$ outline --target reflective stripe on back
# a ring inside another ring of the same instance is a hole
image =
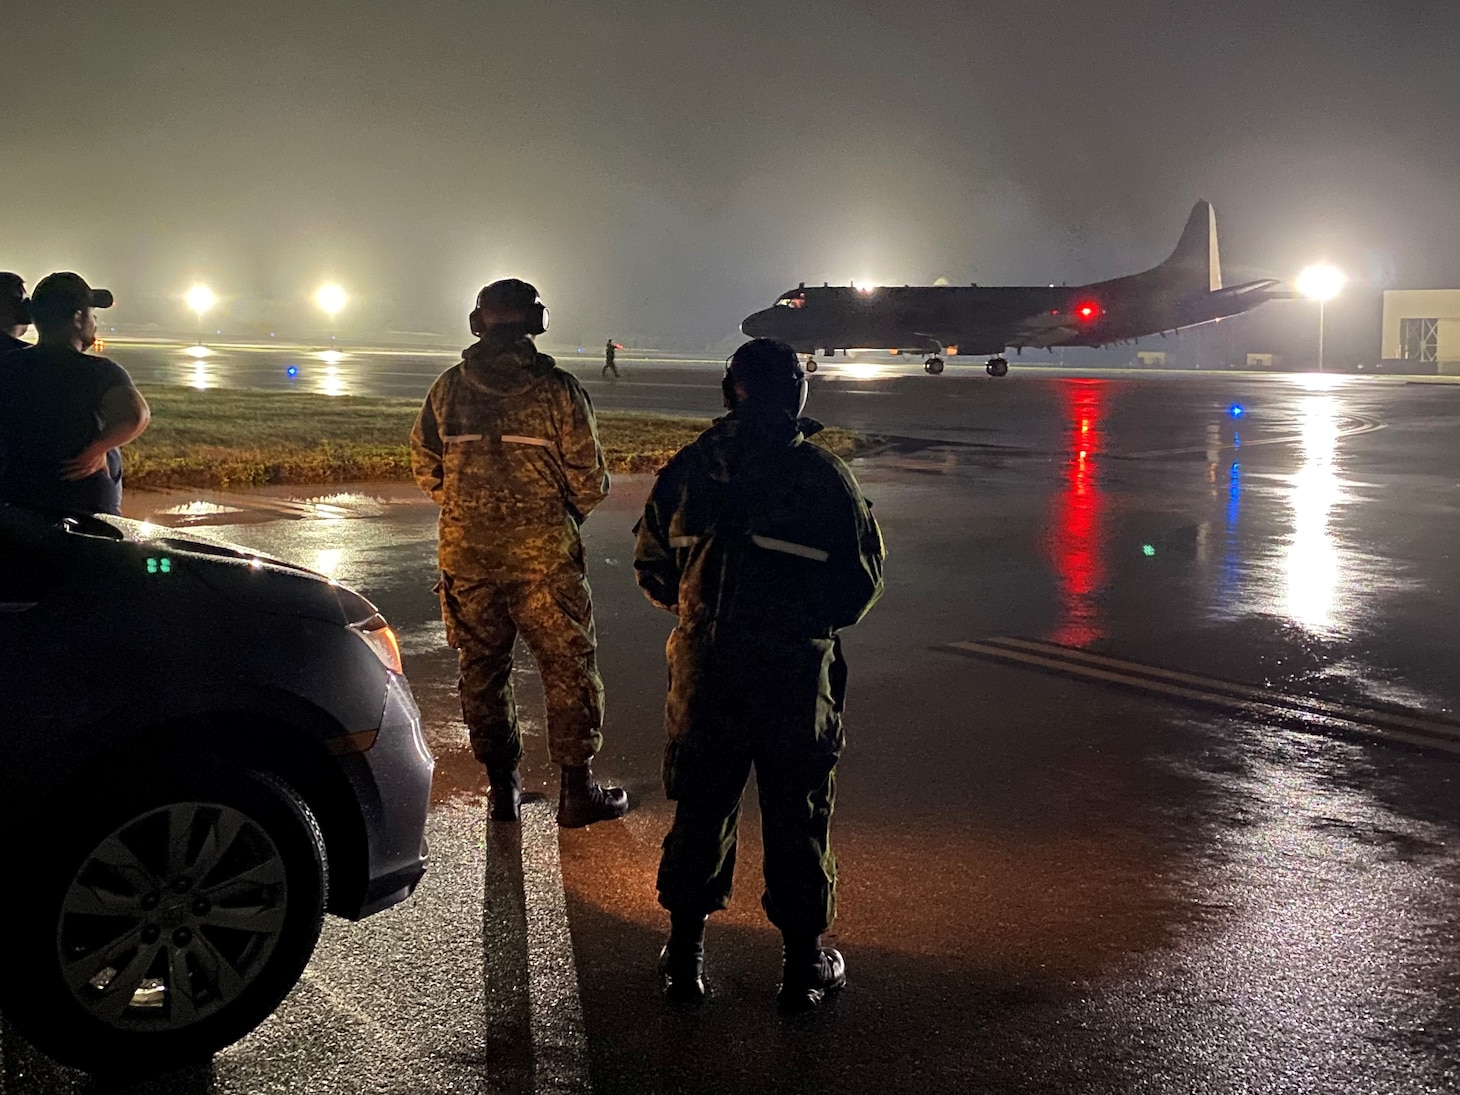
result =
[[[819,562],[825,562],[829,560],[829,552],[821,549],[773,538],[756,535],[751,535],[751,542],[761,548]]]
[[[506,434],[501,436],[500,440],[505,443],[518,444],[547,448],[552,448],[552,443],[546,439],[527,436]]]

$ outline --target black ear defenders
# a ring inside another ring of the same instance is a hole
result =
[[[544,333],[549,329],[550,317],[549,311],[540,298],[536,298],[528,311],[527,332],[532,335],[539,335]]]
[[[549,328],[549,312],[534,287],[518,279],[504,279],[486,287],[478,294],[475,310],[468,315],[469,327],[474,335],[481,337],[489,328],[497,326],[510,326],[532,336],[544,334]]]
[[[722,401],[727,410],[735,411],[740,399],[730,360],[726,362],[726,370],[721,382]],[[786,377],[794,382],[796,390],[795,405],[792,417],[799,418],[803,413],[809,394],[809,380],[805,373],[798,369],[796,375]]]

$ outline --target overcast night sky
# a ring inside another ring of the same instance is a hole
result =
[[[1227,279],[1292,275],[1307,261],[1327,257],[1360,281],[1330,313],[1332,345],[1347,356],[1377,355],[1378,288],[1460,286],[1460,4],[1451,0],[1233,0],[1211,5],[940,0],[698,3],[247,0],[233,5],[62,2],[9,7],[0,82],[0,187],[7,199],[0,264],[29,278],[69,267],[118,292],[118,321],[181,320],[175,298],[197,277],[229,296],[232,321],[291,309],[329,275],[361,297],[346,321],[364,327],[456,333],[477,286],[511,272],[538,282],[565,337],[709,345],[790,284],[868,276],[889,282],[1071,283],[1128,273],[1164,258],[1197,197],[1216,203]],[[1306,328],[1299,303],[1267,308],[1270,337]]]

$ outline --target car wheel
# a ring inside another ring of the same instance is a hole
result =
[[[4,1001],[8,1019],[42,1050],[63,1064],[102,1073],[153,1073],[206,1057],[246,1034],[269,1015],[299,978],[317,943],[327,898],[327,870],[320,830],[308,807],[285,785],[266,775],[252,774],[185,777],[146,792],[122,795],[126,803],[96,811],[85,824],[70,826],[39,859],[37,884],[14,892],[18,930],[12,941],[20,968]]]

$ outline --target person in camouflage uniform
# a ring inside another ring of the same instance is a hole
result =
[[[412,467],[417,484],[440,506],[439,533],[440,600],[449,644],[459,651],[459,692],[474,754],[487,767],[493,820],[517,820],[521,785],[518,766],[523,753],[511,678],[514,642],[520,633],[538,665],[545,690],[550,757],[563,768],[558,823],[569,828],[622,816],[628,808],[623,790],[598,786],[589,764],[602,745],[603,687],[596,665],[596,638],[579,525],[608,493],[609,481],[590,400],[578,381],[535,347],[534,337],[547,329],[547,312],[532,285],[512,278],[483,288],[469,322],[479,341],[434,382],[411,433]]]
[[[673,827],[665,838],[657,883],[660,903],[671,913],[671,934],[660,959],[666,992],[671,1000],[694,1001],[703,997],[703,936],[707,915],[729,905],[741,798],[752,766],[756,771],[764,833],[765,912],[783,934],[785,950],[780,1002],[791,1009],[808,1008],[845,983],[845,960],[820,940],[835,916],[836,865],[829,841],[847,674],[837,630],[857,623],[881,595],[884,548],[879,528],[850,470],[835,456],[805,440],[822,427],[801,417],[807,385],[794,350],[779,342],[757,339],[739,348],[728,365],[723,392],[731,412],[676,455],[659,474],[637,530],[635,574],[648,599],[679,617],[668,644],[669,682],[664,780],[667,796],[677,802]]]

